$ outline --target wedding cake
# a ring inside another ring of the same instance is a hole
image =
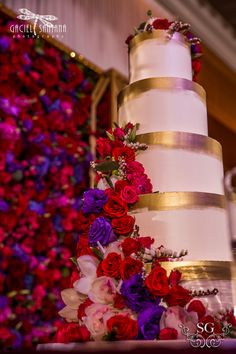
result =
[[[130,84],[123,89],[118,98],[119,125],[107,132],[107,137],[97,139],[97,150],[101,159],[91,164],[97,173],[97,187],[85,191],[77,225],[80,235],[74,260],[75,268],[71,280],[71,287],[61,292],[65,307],[58,313],[68,322],[58,331],[57,342],[64,343],[95,340],[160,339],[183,339],[187,331],[195,332],[198,321],[203,323],[212,322],[219,332],[223,325],[236,324],[232,311],[227,310],[232,307],[231,275],[230,271],[231,255],[223,183],[222,151],[219,143],[207,135],[207,120],[206,97],[204,89],[194,81],[199,70],[198,58],[200,54],[199,40],[191,35],[187,24],[149,17],[151,18],[141,26],[129,40]],[[181,325],[186,331],[180,332]]]
[[[152,235],[155,239],[156,244],[167,244],[170,249],[188,249],[187,260],[196,261],[213,261],[208,265],[215,268],[216,273],[230,261],[232,256],[229,238],[229,232],[223,185],[223,169],[221,144],[208,136],[207,123],[206,94],[204,88],[192,80],[191,44],[199,42],[197,38],[190,42],[184,33],[186,28],[179,32],[157,29],[148,30],[146,23],[146,29],[129,39],[130,84],[121,91],[118,98],[119,114],[119,124],[131,122],[140,124],[138,133],[137,141],[148,144],[149,148],[138,156],[153,184],[154,193],[141,196],[133,211],[138,225],[142,234]],[[222,302],[226,305],[231,296],[227,296]],[[227,286],[224,282],[224,293],[227,293]],[[149,21],[149,25],[154,22]]]

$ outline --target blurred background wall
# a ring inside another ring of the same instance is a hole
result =
[[[93,62],[104,70],[113,68],[128,77],[128,69],[127,48],[125,41],[128,34],[132,32],[134,27],[145,19],[147,10],[151,9],[154,16],[167,17],[171,19],[178,18],[190,23],[195,34],[202,38],[204,49],[202,71],[199,78],[199,83],[203,85],[207,92],[209,120],[209,135],[219,140],[223,146],[225,170],[229,169],[236,164],[236,103],[234,98],[236,89],[236,63],[235,59],[236,47],[235,25],[236,11],[236,0],[220,1],[216,0],[115,0],[2,0],[4,4],[17,12],[19,8],[26,7],[35,13],[44,14],[52,14],[58,17],[60,23],[66,23],[67,31],[60,40],[67,45]]]

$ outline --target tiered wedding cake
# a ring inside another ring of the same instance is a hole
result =
[[[62,343],[97,340],[181,339],[190,331],[196,339],[197,322],[213,323],[218,332],[236,323],[232,311],[225,311],[228,307],[232,307],[232,299],[230,266],[231,254],[223,189],[223,170],[220,144],[207,136],[207,117],[204,88],[192,81],[192,66],[190,52],[190,45],[199,41],[187,33],[188,25],[177,22],[171,23],[167,20],[155,19],[151,17],[138,31],[130,43],[130,84],[119,94],[119,121],[121,125],[109,130],[106,138],[98,138],[97,149],[101,159],[91,164],[97,173],[97,188],[92,188],[84,193],[82,205],[78,213],[77,227],[79,235],[76,257],[72,259],[75,265],[69,288],[62,291],[62,296],[65,306],[59,313],[67,322],[57,332],[57,342]],[[188,249],[187,261],[182,261],[182,256],[186,255]],[[194,74],[195,79],[197,69],[195,61]],[[218,310],[224,310],[219,316]]]
[[[179,249],[188,249],[187,259],[193,261],[212,261],[207,265],[218,274],[218,278],[213,275],[213,279],[220,279],[224,267],[228,268],[228,263],[231,259],[231,253],[223,187],[223,170],[221,145],[215,140],[208,137],[207,123],[206,95],[202,86],[192,81],[191,44],[183,34],[175,32],[171,35],[167,30],[152,29],[151,31],[145,30],[133,37],[129,43],[130,84],[123,89],[118,97],[119,113],[119,123],[123,124],[127,122],[140,123],[137,140],[150,145],[148,149],[140,154],[138,159],[143,165],[152,182],[154,193],[141,196],[139,201],[134,210],[136,220],[142,234],[155,236],[156,245],[163,244],[174,250]],[[224,296],[220,299],[226,305],[229,300],[228,296],[223,300]],[[206,272],[206,262],[199,262],[203,267]],[[224,295],[228,292],[224,281]],[[202,286],[208,286],[204,281]],[[217,280],[215,284],[219,288]]]

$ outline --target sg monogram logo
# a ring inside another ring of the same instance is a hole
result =
[[[222,329],[222,333],[214,333],[214,323],[210,322],[206,323],[200,322],[198,323],[197,324],[197,330],[195,333],[191,334],[189,328],[181,324],[180,326],[182,334],[184,335],[192,347],[197,348],[202,348],[206,347],[211,348],[211,347],[215,348],[220,346],[224,337],[226,337],[230,332],[230,328],[233,326],[230,324],[225,325]]]

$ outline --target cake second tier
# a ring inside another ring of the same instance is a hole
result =
[[[208,135],[207,122],[206,97],[204,88],[193,81],[174,77],[167,77],[163,78],[151,78],[138,81],[125,87],[120,93],[118,97],[118,103],[119,109],[118,114],[119,124],[130,122],[140,124],[139,132],[140,134],[158,131],[180,131],[200,134],[204,135]]]

